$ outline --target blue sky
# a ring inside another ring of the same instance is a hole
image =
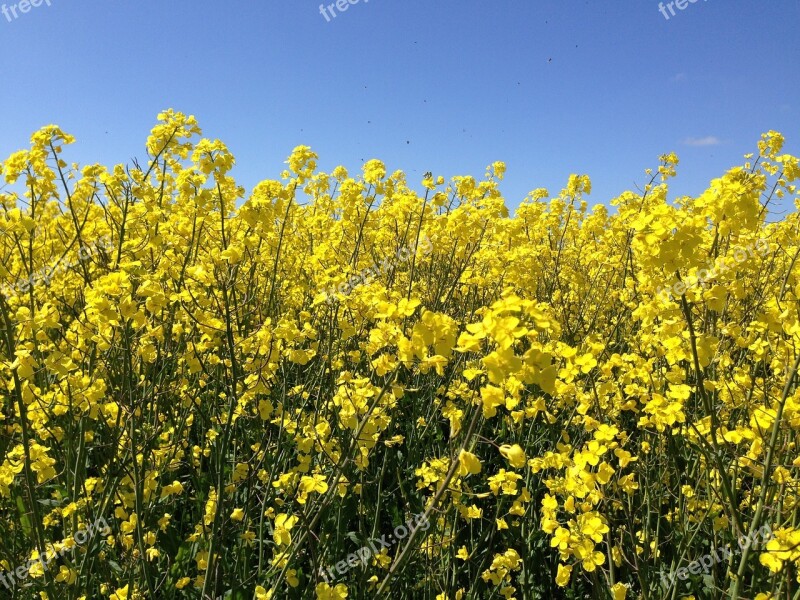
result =
[[[362,0],[325,20],[318,0],[236,0],[225,2],[205,0],[46,0],[22,14],[17,0],[6,0],[8,18],[0,14],[0,52],[4,83],[0,101],[0,157],[27,146],[31,132],[53,122],[78,138],[67,159],[109,165],[145,157],[144,143],[158,112],[169,107],[197,116],[206,137],[222,139],[237,156],[236,179],[249,190],[261,179],[278,177],[293,146],[308,144],[320,155],[320,168],[328,170],[341,163],[354,173],[366,159],[381,158],[390,170],[402,169],[417,183],[426,170],[438,175],[482,175],[490,162],[504,159],[509,170],[501,188],[511,209],[533,188],[544,187],[557,194],[571,173],[589,174],[595,187],[589,201],[603,203],[644,181],[644,168],[657,166],[657,155],[674,150],[682,158],[673,193],[699,195],[708,183],[753,150],[761,132],[776,128],[787,136],[787,152],[800,153],[800,35],[800,0],[698,0],[666,19],[653,0],[572,1],[568,0]]]

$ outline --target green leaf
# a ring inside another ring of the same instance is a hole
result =
[[[21,494],[19,495],[15,495],[15,500],[22,529],[26,537],[32,537],[33,530],[31,522],[26,509],[24,501]]]

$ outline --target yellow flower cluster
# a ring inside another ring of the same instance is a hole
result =
[[[248,197],[231,176],[235,158],[221,141],[204,139],[194,117],[165,110],[146,142],[148,160],[129,167],[67,164],[63,152],[75,140],[52,124],[33,135],[30,147],[3,161],[0,197],[0,469],[0,592],[12,587],[8,574],[100,517],[113,518],[110,535],[76,548],[61,564],[16,582],[18,597],[127,600],[232,597],[401,598],[675,598],[714,588],[733,598],[797,597],[800,459],[800,202],[796,187],[800,166],[777,132],[766,133],[744,164],[715,179],[700,197],[668,200],[668,180],[676,173],[678,157],[666,154],[641,189],[589,209],[590,178],[575,174],[557,195],[537,189],[510,215],[499,189],[506,165],[493,163],[483,178],[427,176],[418,183],[372,159],[353,177],[342,167],[323,173],[311,148],[295,148],[280,179],[260,182]],[[768,525],[776,538],[738,551],[704,573],[675,578],[662,575]],[[320,572],[363,546],[375,551],[334,582]],[[411,515],[424,514],[431,527],[391,537]],[[14,285],[59,263],[50,285]],[[770,220],[770,204],[792,204],[777,220]]]

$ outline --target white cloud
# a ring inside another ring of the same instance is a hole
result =
[[[713,146],[718,145],[722,143],[720,139],[715,136],[708,136],[699,138],[692,137],[686,138],[683,142],[684,145],[696,147]]]
[[[685,81],[687,77],[686,73],[679,73],[669,78],[672,83],[677,83]]]

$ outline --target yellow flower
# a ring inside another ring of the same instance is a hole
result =
[[[628,588],[625,584],[621,583],[615,583],[610,589],[614,600],[625,600],[627,594]]]
[[[517,495],[517,481],[523,478],[516,473],[506,471],[505,469],[501,469],[496,475],[489,477],[489,486],[494,495],[497,495],[501,492],[506,495]]]
[[[568,585],[570,578],[572,569],[572,565],[567,565],[559,564],[555,581],[559,587],[565,587]]]
[[[171,484],[166,485],[162,487],[161,498],[167,497],[171,495],[179,495],[183,493],[184,487],[180,482],[176,480]]]
[[[508,461],[511,466],[515,468],[520,468],[524,467],[527,461],[527,458],[524,451],[517,443],[513,445],[504,445],[500,446],[500,452]]]
[[[187,577],[181,577],[176,583],[176,588],[178,589],[182,589],[188,585],[191,581],[191,578]]]
[[[129,592],[129,587],[130,586],[126,585],[122,588],[116,589],[114,593],[111,593],[110,600],[127,600]]]
[[[77,579],[77,570],[69,568],[63,565],[59,566],[59,572],[55,578],[56,581],[63,582],[68,585],[73,585]]]
[[[481,472],[482,466],[480,460],[473,454],[467,451],[462,450],[459,456],[459,475],[473,474],[477,474]]]
[[[230,516],[231,520],[238,522],[242,521],[244,517],[244,510],[240,508],[235,508],[232,512]]]
[[[300,481],[300,489],[303,494],[297,499],[301,504],[305,503],[307,495],[311,493],[325,493],[328,489],[328,485],[325,476],[318,474],[311,476],[303,476]]]
[[[297,521],[297,517],[284,513],[282,513],[277,515],[275,519],[273,537],[276,543],[280,546],[288,546],[291,542],[291,538],[290,531]]]
[[[348,597],[348,588],[343,584],[338,584],[334,587],[332,587],[327,583],[321,583],[316,586],[316,596],[317,600],[343,600]]]
[[[505,406],[505,395],[502,389],[491,385],[481,388],[481,395],[483,403],[483,412],[485,417],[488,418],[495,416],[497,406]]]
[[[297,577],[297,573],[296,569],[289,569],[286,573],[286,579],[290,586],[294,588],[298,586],[300,582],[299,578]]]
[[[273,597],[273,590],[271,589],[268,591],[261,586],[256,586],[255,591],[255,596],[254,600],[271,600]]]

